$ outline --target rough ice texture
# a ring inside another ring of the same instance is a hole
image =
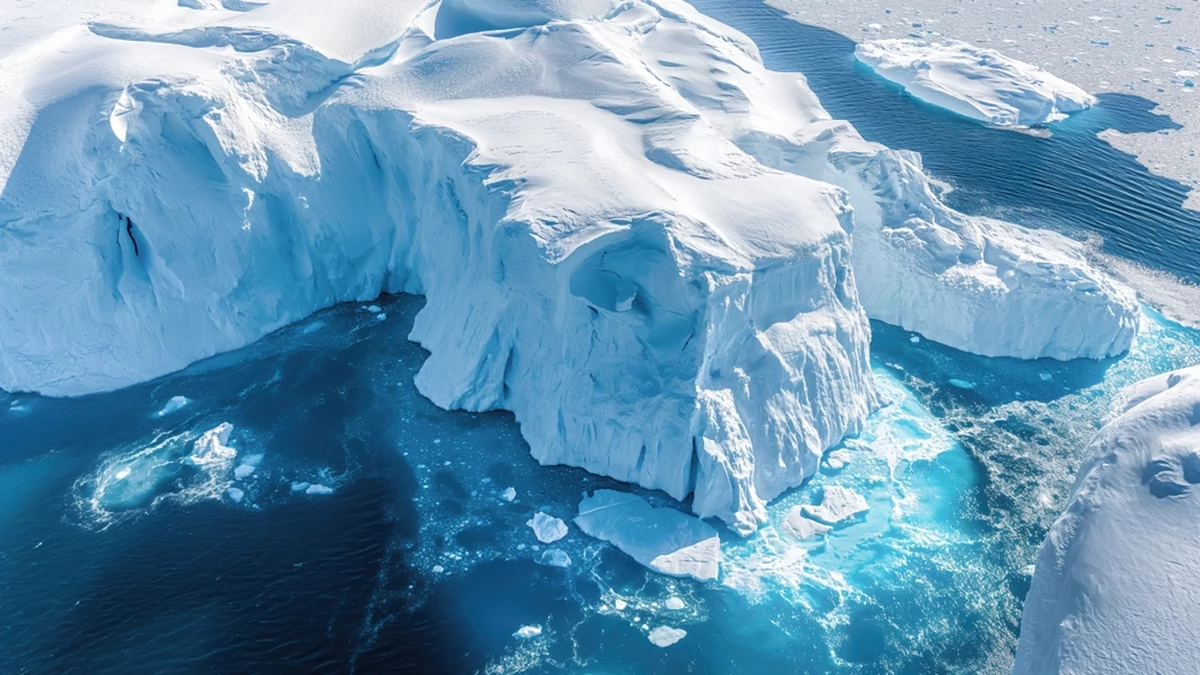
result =
[[[929,103],[994,126],[1007,127],[1024,127],[1061,120],[1069,113],[1081,111],[1096,104],[1095,97],[1076,86],[1036,66],[1010,58],[995,50],[976,47],[965,42],[952,40],[933,42],[915,39],[890,39],[858,44],[855,53],[857,58],[883,77],[902,86],[911,94]]]
[[[1200,506],[1200,367],[1147,379],[1127,390],[1118,416],[1101,431],[1090,446],[1090,457],[1080,470],[1065,512],[1052,527],[1038,556],[1033,582],[1025,603],[1014,673],[1021,675],[1052,673],[1095,675],[1118,673],[1195,673],[1200,632]]]
[[[838,486],[828,486],[823,489],[821,504],[801,507],[803,515],[830,526],[843,522],[869,510],[869,506],[864,497],[851,489]]]
[[[548,544],[559,540],[566,536],[568,531],[566,523],[560,519],[539,511],[526,523],[533,531],[536,537],[540,542]]]
[[[798,506],[792,508],[784,519],[783,528],[786,532],[799,539],[814,538],[828,533],[832,528],[807,516],[804,511],[804,507]]]
[[[712,527],[698,519],[671,508],[654,508],[639,496],[612,490],[598,490],[581,501],[575,523],[586,535],[611,543],[643,565],[663,574],[679,577],[689,577],[704,581],[715,579],[718,575],[721,554],[719,536]]]
[[[1098,357],[1122,352],[1132,339],[1137,309],[1131,297],[1091,270],[1065,240],[951,212],[934,195],[916,157],[867,143],[847,124],[831,120],[798,76],[767,72],[752,42],[676,0],[532,0],[425,2],[280,0],[243,11],[174,9],[149,15],[141,4],[111,0],[119,10],[73,9],[13,31],[16,47],[0,51],[7,106],[0,109],[5,144],[0,170],[0,388],[70,395],[123,387],[239,346],[341,300],[367,301],[382,292],[418,292],[428,299],[410,335],[432,353],[416,379],[419,390],[444,409],[512,409],[538,461],[573,465],[692,500],[697,515],[719,517],[744,534],[765,520],[765,502],[812,475],[822,452],[858,429],[878,401],[868,367],[868,313],[955,346],[988,355]]]

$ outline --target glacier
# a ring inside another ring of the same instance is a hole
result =
[[[1032,585],[1025,602],[1014,675],[1056,672],[1084,675],[1106,673],[1192,673],[1196,666],[1196,645],[1200,640],[1200,600],[1193,583],[1200,573],[1200,454],[1200,366],[1152,377],[1126,389],[1115,416],[1089,445],[1088,458],[1080,469],[1065,511],[1053,525],[1038,555]]]
[[[1096,104],[1098,99],[1082,89],[1036,66],[1008,57],[996,50],[980,48],[962,41],[952,40],[933,42],[917,39],[887,39],[859,44],[855,51],[856,58],[873,69],[879,75],[902,86],[912,95],[926,102],[990,125],[1005,128],[1019,128],[1059,121]]]
[[[720,518],[744,535],[764,521],[766,502],[814,474],[822,452],[858,430],[879,401],[868,365],[869,316],[978,354],[1027,358],[1105,358],[1127,350],[1138,328],[1135,296],[1088,264],[1081,246],[1057,235],[957,213],[942,202],[916,155],[867,142],[847,123],[831,119],[798,74],[766,71],[751,41],[677,0],[534,0],[417,2],[278,0],[261,6],[198,3],[152,14],[125,3],[106,20],[70,3],[19,33],[0,56],[4,101],[0,161],[0,389],[69,396],[119,388],[246,344],[332,304],[403,292],[426,296],[410,337],[431,353],[416,382],[421,393],[445,409],[513,411],[538,461],[570,465],[691,500],[696,516]]]

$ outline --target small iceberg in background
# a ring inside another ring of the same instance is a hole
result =
[[[538,540],[542,543],[548,544],[553,543],[565,537],[568,531],[566,523],[560,519],[539,511],[526,523],[534,532]]]
[[[182,409],[191,403],[191,400],[181,395],[171,397],[165,405],[154,414],[154,418],[161,418],[172,414]]]

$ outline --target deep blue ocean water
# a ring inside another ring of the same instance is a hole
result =
[[[890,401],[861,436],[844,444],[850,463],[785,496],[771,507],[773,521],[833,483],[863,492],[873,508],[860,523],[835,531],[825,543],[800,545],[768,528],[748,541],[727,537],[721,582],[706,585],[656,576],[575,530],[555,546],[573,560],[567,569],[549,566],[525,522],[538,508],[569,520],[582,492],[615,484],[574,469],[536,465],[509,414],[445,413],[419,396],[411,382],[425,354],[406,338],[420,298],[380,298],[381,315],[354,304],[333,308],[246,349],[120,392],[67,400],[0,394],[0,673],[755,673],[1004,673],[1010,666],[1035,548],[1064,503],[1083,449],[1121,387],[1148,375],[1200,362],[1200,334],[1147,310],[1146,330],[1131,355],[1107,362],[1025,362],[971,356],[874,323],[873,367]],[[1055,127],[1050,139],[987,129],[919,103],[855,64],[849,39],[786,20],[765,5],[699,0],[698,7],[751,35],[775,70],[801,70],[834,116],[849,119],[871,140],[923,152],[930,172],[955,186],[951,199],[963,210],[1103,237],[1105,250],[1190,280],[1200,279],[1196,214],[1182,210],[1182,187],[1152,175],[1093,136],[1099,128],[1151,129],[1170,124],[1130,97],[1104,97],[1099,108]],[[238,457],[204,470],[181,461],[198,435],[227,421]],[[647,641],[649,629],[666,625],[688,631],[680,643],[662,650]],[[176,395],[191,401],[177,411],[155,416]],[[540,626],[541,635],[522,639],[512,635],[521,626]],[[509,486],[518,494],[512,503],[499,496]]]

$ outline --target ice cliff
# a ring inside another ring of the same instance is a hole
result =
[[[243,345],[330,304],[393,292],[420,293],[428,300],[410,335],[431,352],[416,384],[442,408],[513,410],[538,460],[569,464],[693,500],[693,510],[748,533],[761,521],[765,502],[812,474],[822,451],[858,429],[877,401],[868,366],[868,314],[978,353],[1062,358],[1107,356],[1126,349],[1136,326],[1133,298],[1090,269],[1065,240],[955,213],[938,201],[914,156],[864,142],[848,124],[831,120],[798,76],[767,72],[749,40],[677,1],[536,0],[411,2],[282,0],[263,5],[200,3],[164,7],[114,1],[111,15],[66,3],[18,28],[0,53],[0,371],[0,388],[68,396],[129,385]]]
[[[1051,529],[1039,554],[1031,589],[1025,601],[1014,674],[1071,673],[1077,675],[1125,673],[1195,673],[1200,630],[1200,599],[1195,581],[1200,575],[1200,402],[1200,368],[1193,368],[1147,379],[1127,390],[1117,415],[1090,444],[1089,457],[1080,470],[1065,511]]]
[[[979,48],[961,41],[928,42],[916,39],[891,39],[859,44],[855,56],[883,77],[902,86],[911,94],[931,104],[997,127],[1023,127],[1057,121],[1095,105],[1097,99],[1080,88],[1033,65],[1010,58],[995,50]]]

